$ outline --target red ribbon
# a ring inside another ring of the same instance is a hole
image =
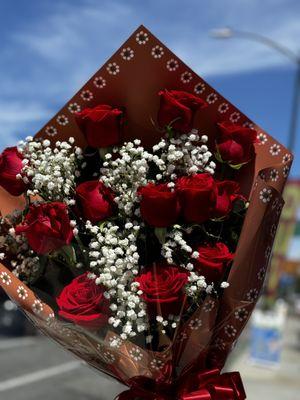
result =
[[[246,395],[239,372],[226,373],[221,375],[219,369],[211,369],[213,370],[208,370],[195,374],[193,374],[185,380],[180,390],[179,400],[242,400],[246,399]]]
[[[226,373],[221,375],[219,369],[212,369],[203,371],[199,373],[193,373],[186,377],[180,379],[176,387],[168,385],[160,385],[156,386],[154,381],[141,377],[136,378],[131,381],[131,388],[118,396],[115,400],[131,400],[138,398],[145,400],[233,400],[245,400],[246,396],[242,381],[239,372]]]

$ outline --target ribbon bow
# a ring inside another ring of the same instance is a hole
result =
[[[179,400],[245,400],[246,396],[242,381],[239,372],[226,373],[221,375],[219,369],[212,369],[193,374],[184,381],[179,390]]]
[[[219,369],[212,369],[197,373],[193,373],[186,377],[180,378],[176,386],[164,385],[155,385],[155,382],[147,378],[139,377],[132,380],[130,384],[130,389],[120,394],[115,400],[132,400],[136,398],[147,400],[235,400],[245,400],[246,396],[242,381],[239,372],[226,373],[221,375]]]

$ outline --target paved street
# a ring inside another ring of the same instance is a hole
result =
[[[101,376],[64,351],[56,344],[44,337],[38,337],[34,338],[0,340],[0,400],[52,400],[56,398],[64,400],[111,400],[118,393],[122,390],[122,386],[111,381],[107,378]]]
[[[34,338],[0,339],[0,400],[52,400],[56,398],[64,400],[110,400],[121,391],[122,387],[95,372],[70,355],[46,338],[38,336]],[[280,369],[272,370],[255,367],[249,364],[247,352],[244,347],[245,341],[241,341],[240,350],[238,346],[228,366],[228,370],[240,370],[244,380],[249,400],[298,400],[300,391],[300,354],[298,344],[299,338],[297,334],[300,329],[299,321],[289,319],[287,327],[287,332],[282,363]]]
[[[300,400],[300,319],[299,318],[289,318],[285,327],[285,331],[283,339],[283,352],[280,366],[275,369],[270,369],[256,366],[250,364],[248,353],[244,348],[243,339],[232,354],[232,358],[228,360],[227,367],[230,371],[239,370],[242,376],[246,391],[248,400]],[[239,347],[243,348],[239,351]]]

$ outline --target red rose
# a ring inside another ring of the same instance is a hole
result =
[[[235,254],[230,253],[228,247],[224,243],[220,242],[213,245],[203,245],[198,248],[199,256],[195,263],[195,267],[197,271],[203,275],[208,283],[213,282],[217,282],[223,277],[225,270],[233,259]]]
[[[166,227],[171,225],[175,223],[179,214],[180,207],[178,198],[177,193],[169,188],[167,184],[159,184],[155,185],[152,183],[148,183],[145,187],[141,187],[138,192],[141,196],[140,209],[142,218],[150,225],[156,227]]]
[[[31,248],[39,254],[45,254],[58,249],[65,245],[69,245],[73,238],[73,231],[71,227],[66,205],[64,203],[57,202],[45,203],[37,205],[31,205],[22,225],[17,226],[15,230],[18,235],[24,233]]]
[[[10,148],[6,148],[0,155],[0,185],[9,193],[14,196],[19,196],[25,191],[26,187],[22,179],[17,179],[16,175],[20,174],[23,167],[22,162],[23,157],[18,151],[16,147],[12,147]]]
[[[136,278],[136,281],[140,284],[139,289],[143,291],[142,297],[147,304],[151,313],[156,314],[161,311],[163,315],[173,314],[177,314],[181,311],[182,302],[185,296],[183,289],[188,280],[189,273],[177,266],[165,264],[161,264],[151,268]]]
[[[254,144],[257,140],[256,135],[256,131],[252,129],[235,124],[228,121],[223,121],[225,122],[218,123],[219,132],[217,136],[217,150],[219,155],[222,160],[228,163],[233,166],[239,166],[250,161],[255,157],[255,151]]]
[[[109,311],[109,302],[104,296],[104,287],[96,284],[94,280],[88,278],[88,273],[84,273],[76,278],[68,285],[64,288],[59,296],[56,300],[59,308],[59,315],[63,318],[81,326],[94,329],[97,329],[106,324],[108,319]]]
[[[215,208],[214,213],[214,218],[221,218],[227,215],[232,209],[234,201],[238,198],[241,197],[238,192],[239,192],[239,184],[236,182],[227,180],[229,181],[224,181],[216,182],[218,194],[217,192],[217,199]]]
[[[183,132],[188,132],[192,127],[194,116],[197,110],[207,105],[203,100],[196,96],[190,93],[182,91],[170,90],[171,91],[165,90],[159,92],[160,98],[160,107],[158,113],[158,122],[161,127],[164,127],[170,125],[176,130]]]
[[[87,108],[83,110],[75,115],[76,121],[78,125],[85,137],[89,146],[99,148],[103,148],[115,145],[119,143],[121,139],[121,135],[123,119],[123,111],[117,108],[114,108],[108,105],[99,105],[93,108]]]
[[[196,174],[191,176],[185,176],[178,179],[176,185],[184,218],[187,222],[200,224],[207,220],[211,217],[216,205],[217,193],[217,188],[213,177],[208,173],[204,173],[200,174]]]
[[[95,180],[93,181],[87,181],[82,183],[78,185],[76,189],[76,193],[77,203],[80,211],[84,218],[91,221],[92,223],[96,223],[113,215],[115,206],[113,192],[108,188],[100,181]]]

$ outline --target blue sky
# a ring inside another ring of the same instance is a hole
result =
[[[277,139],[286,144],[290,112],[294,68],[288,59],[260,44],[240,39],[216,40],[209,37],[209,30],[222,26],[230,26],[237,29],[252,31],[271,37],[295,51],[299,51],[300,23],[300,2],[296,0],[171,0],[108,0],[13,0],[0,0],[0,7],[0,148],[13,144],[21,137],[34,133],[46,122],[122,43],[138,25],[144,24],[207,81]],[[299,177],[300,154],[298,150],[292,174]],[[300,138],[296,145],[300,149]]]

